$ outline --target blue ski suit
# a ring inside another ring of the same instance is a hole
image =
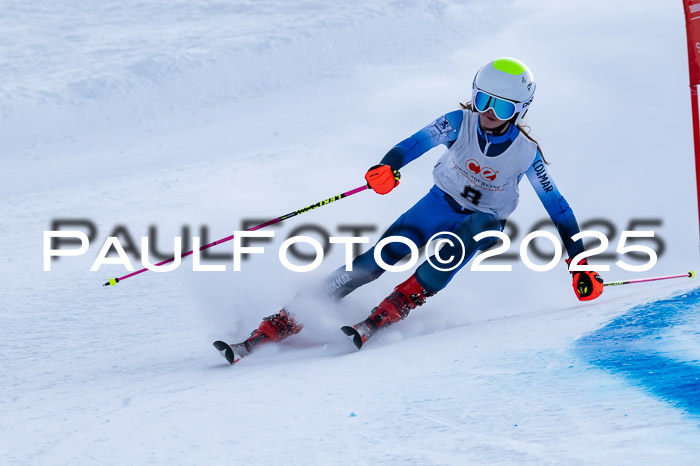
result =
[[[478,122],[478,114],[470,110],[457,110],[444,115],[392,148],[380,162],[398,170],[441,143],[449,149],[436,165],[433,174],[436,183],[423,198],[396,220],[381,237],[402,236],[412,240],[419,249],[436,233],[450,232],[460,236],[466,251],[456,241],[454,246],[445,245],[440,251],[440,258],[452,257],[452,262],[443,263],[440,270],[431,265],[437,263],[434,256],[429,261],[425,261],[416,269],[416,281],[428,291],[437,292],[446,286],[457,272],[480,250],[486,250],[497,243],[496,237],[488,237],[476,242],[473,237],[482,232],[492,230],[502,231],[507,217],[518,204],[518,184],[523,175],[527,176],[558,231],[570,258],[584,250],[582,241],[572,241],[571,237],[580,231],[572,210],[557,188],[548,170],[538,146],[526,137],[517,126],[510,124],[504,134],[496,135],[484,131]],[[374,259],[374,247],[354,259],[351,272],[346,271],[344,266],[332,273],[324,282],[325,290],[335,299],[342,298],[357,288],[379,277],[385,271]],[[381,257],[387,264],[394,265],[410,253],[409,247],[403,243],[393,242],[382,248]],[[511,181],[498,185],[498,177],[504,178],[506,173],[511,173]],[[501,169],[481,168],[487,164]],[[519,160],[523,167],[516,166]]]

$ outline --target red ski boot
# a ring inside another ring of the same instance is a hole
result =
[[[408,279],[396,287],[393,292],[382,301],[378,306],[373,309],[372,313],[367,319],[352,326],[345,326],[340,329],[345,335],[349,336],[358,349],[375,333],[382,328],[404,319],[408,315],[410,311],[423,304],[427,298],[435,294],[424,289],[417,281],[414,274]]]
[[[257,329],[252,332],[250,337],[243,342],[235,344],[231,344],[221,341],[217,341],[212,344],[227,360],[232,365],[237,362],[242,358],[250,354],[257,345],[269,342],[279,342],[292,335],[299,333],[303,327],[294,317],[283,308],[279,313],[265,317]]]

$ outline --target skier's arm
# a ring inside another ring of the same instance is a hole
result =
[[[572,210],[564,198],[559,192],[550,175],[543,160],[541,153],[538,148],[537,154],[533,163],[526,173],[532,185],[559,232],[569,256],[567,262],[569,266],[573,257],[584,251],[583,240],[574,241],[570,238],[580,231],[575,217]],[[578,299],[584,301],[595,299],[601,295],[603,291],[604,281],[599,274],[593,271],[571,271],[573,289]],[[588,265],[586,258],[578,261],[578,265]]]
[[[462,123],[463,115],[463,110],[457,110],[442,116],[408,138],[395,145],[381,160],[381,164],[391,165],[392,170],[398,170],[417,158],[429,150],[441,144],[445,144],[448,148],[456,140]]]
[[[574,241],[570,238],[580,231],[577,221],[572,210],[557,188],[538,149],[534,162],[526,172],[529,180],[536,192],[557,229],[570,258],[584,251],[584,246],[582,240]]]

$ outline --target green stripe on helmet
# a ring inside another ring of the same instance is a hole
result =
[[[493,64],[494,68],[500,71],[516,76],[521,74],[527,70],[526,66],[518,60],[511,58],[501,58],[494,61]]]

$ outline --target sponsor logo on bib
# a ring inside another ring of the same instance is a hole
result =
[[[467,170],[472,173],[480,176],[483,180],[491,182],[495,180],[497,176],[497,171],[489,167],[481,167],[479,163],[474,159],[468,159],[465,165]]]

